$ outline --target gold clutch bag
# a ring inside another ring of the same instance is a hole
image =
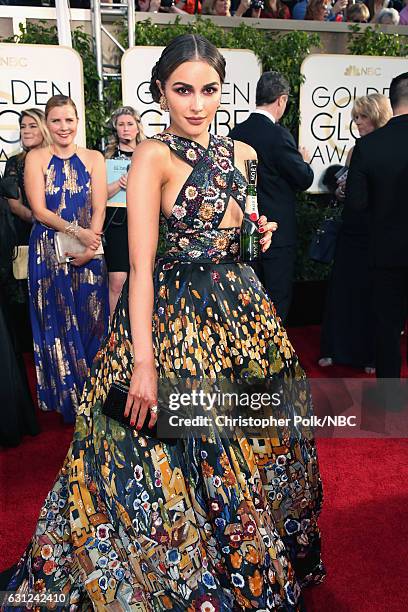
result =
[[[15,279],[20,280],[27,279],[28,275],[28,245],[21,245],[15,248],[13,258],[13,275]]]
[[[74,256],[80,255],[85,252],[87,247],[85,246],[76,238],[63,232],[56,232],[54,237],[56,256],[58,263],[65,263],[70,262],[65,253],[69,253]],[[104,252],[102,242],[94,253],[94,257],[99,255],[103,255]]]

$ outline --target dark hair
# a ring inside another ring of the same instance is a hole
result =
[[[394,78],[391,83],[389,93],[390,102],[392,107],[394,111],[399,106],[403,104],[408,106],[408,72],[399,75]]]
[[[47,102],[45,109],[45,118],[47,119],[49,113],[53,108],[57,107],[61,107],[69,105],[73,108],[76,116],[78,119],[78,114],[76,106],[73,100],[69,96],[61,95],[52,96]]]
[[[175,37],[165,48],[158,61],[153,68],[151,78],[150,87],[150,91],[155,102],[159,102],[161,94],[160,90],[155,81],[159,80],[163,87],[170,76],[178,67],[185,62],[197,60],[202,60],[206,62],[215,69],[219,76],[222,84],[225,79],[225,59],[214,45],[201,35],[193,34],[186,34]]]
[[[308,0],[307,7],[304,19],[307,20],[324,21],[324,15],[326,12],[326,5],[325,0]],[[321,12],[324,11],[324,13]]]
[[[334,193],[338,186],[336,174],[345,167],[339,164],[334,164],[328,167],[327,167],[323,174],[322,179],[322,184],[327,187],[330,193]]]
[[[289,95],[290,89],[289,83],[285,77],[278,72],[274,71],[269,71],[262,74],[257,84],[256,91],[256,106],[260,106],[273,103],[280,95]]]

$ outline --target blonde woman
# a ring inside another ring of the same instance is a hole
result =
[[[42,110],[35,108],[31,108],[23,110],[19,119],[21,144],[23,151],[9,158],[6,164],[4,176],[15,176],[19,189],[19,199],[8,199],[10,208],[14,215],[14,219],[18,245],[28,245],[31,230],[33,221],[33,216],[29,205],[24,186],[24,174],[26,155],[28,151],[47,146],[52,142],[45,121],[45,116]]]
[[[49,99],[45,108],[46,123],[53,143],[45,149],[31,151],[27,156],[25,178],[28,198],[35,218],[29,245],[29,285],[31,321],[33,334],[39,408],[46,411],[55,410],[62,414],[66,423],[74,421],[88,370],[108,329],[107,277],[104,256],[96,253],[100,244],[106,205],[106,178],[104,158],[99,152],[80,147],[75,143],[79,122],[77,109],[72,99],[63,95],[56,95]],[[78,240],[85,249],[81,252],[74,248],[65,254],[66,259],[62,262],[57,254],[57,245],[61,244],[64,234]]]
[[[343,223],[338,238],[322,327],[321,350],[322,358],[318,361],[321,367],[329,366],[335,363],[364,368],[367,374],[373,374],[374,355],[373,318],[371,310],[371,294],[370,271],[368,256],[368,213],[350,211],[345,200],[343,215]],[[392,112],[389,100],[382,94],[375,93],[355,99],[351,115],[360,137],[364,136],[385,125],[392,116]],[[340,199],[344,199],[345,182],[343,179],[336,194]],[[346,169],[348,168],[354,147],[347,156]]]
[[[105,229],[105,254],[109,276],[109,303],[111,316],[114,311],[129,269],[127,211],[124,207],[107,206]],[[114,111],[111,117],[112,136],[105,152],[105,159],[130,159],[138,144],[145,138],[139,113],[133,108],[129,106],[123,106]],[[127,173],[125,173],[117,180],[108,185],[108,200],[123,190],[126,190],[127,182]]]

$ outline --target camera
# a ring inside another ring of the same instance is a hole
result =
[[[175,4],[174,0],[161,0],[161,4],[160,2],[161,7],[166,8],[170,8],[175,5]]]
[[[250,4],[251,9],[255,9],[256,10],[260,9],[264,9],[264,1],[262,0],[251,0],[251,6]]]

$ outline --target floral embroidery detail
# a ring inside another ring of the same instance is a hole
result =
[[[221,251],[225,250],[228,246],[228,238],[225,236],[224,236],[221,235],[214,239],[214,246],[215,248],[220,250]]]
[[[188,200],[193,200],[197,197],[198,193],[198,191],[196,187],[192,185],[189,185],[185,190],[185,195]]]
[[[214,212],[214,207],[210,204],[203,204],[200,208],[199,212],[199,216],[204,220],[210,220],[213,218]]]
[[[216,164],[220,169],[220,170],[224,172],[228,172],[233,170],[233,167],[230,159],[226,157],[221,157],[223,158],[219,158],[216,162]]]
[[[187,149],[186,154],[187,159],[188,159],[191,161],[196,161],[198,156],[197,155],[196,151],[194,149],[190,148],[191,149]]]
[[[223,212],[225,208],[225,204],[223,200],[221,199],[219,199],[215,202],[214,207],[214,208],[217,213],[221,213]]]
[[[185,208],[181,206],[176,205],[173,207],[172,214],[172,215],[178,219],[179,219],[183,218],[186,214],[186,212]]]
[[[222,189],[224,189],[227,187],[227,183],[223,175],[217,174],[214,177],[214,184]]]

